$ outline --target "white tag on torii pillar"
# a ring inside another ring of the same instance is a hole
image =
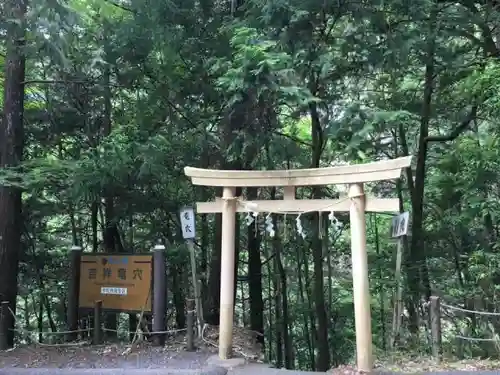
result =
[[[194,239],[196,235],[195,234],[195,220],[194,209],[191,207],[185,207],[180,210],[180,220],[183,238],[186,239]]]

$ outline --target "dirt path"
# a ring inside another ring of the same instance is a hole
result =
[[[188,352],[180,348],[176,350],[170,350],[166,348],[151,347],[135,348],[131,351],[126,347],[121,346],[85,347],[34,347],[20,347],[10,351],[0,353],[0,368],[70,368],[93,369],[117,368],[128,369],[156,369],[165,368],[188,369],[199,369],[205,367],[206,360],[213,352],[207,351]]]
[[[78,369],[70,368],[60,369],[38,368],[23,369],[17,368],[11,369],[0,369],[0,375],[224,375],[226,374],[225,370],[221,372],[221,369],[210,369],[212,368],[194,370],[182,369],[103,369]]]
[[[326,373],[306,371],[296,371],[281,369],[275,369],[259,364],[248,364],[248,365],[230,370],[227,375],[315,375],[319,374],[336,375],[357,375],[361,374],[350,367],[346,366],[341,368],[333,369]],[[454,371],[423,371],[418,374],[420,375],[499,375],[500,371],[495,370],[465,371],[456,370]],[[379,371],[374,371],[374,375],[399,375],[406,374],[403,372]]]
[[[269,367],[264,365],[258,364],[248,364],[246,366],[234,369],[229,371],[227,375],[309,375],[326,374],[321,372],[299,371],[294,371],[290,370],[269,368]]]
[[[207,363],[208,359],[214,355],[214,350],[202,349],[195,352],[187,352],[183,346],[173,346],[162,348],[147,346],[130,348],[122,345],[67,347],[19,347],[13,350],[5,352],[0,352],[0,375],[149,375],[304,375],[321,374],[307,371],[294,371],[270,368],[263,364],[249,363],[244,366],[226,370]],[[422,375],[496,375],[500,374],[498,370],[469,369],[464,371],[457,370],[439,371],[422,370],[417,372]],[[336,375],[360,375],[352,367],[344,366],[323,374]],[[403,374],[407,371],[375,371],[376,375],[390,375]]]
[[[333,370],[326,373],[306,371],[296,371],[281,369],[263,368],[257,368],[250,366],[246,366],[229,371],[227,375],[313,375],[317,374],[338,375],[359,375],[358,371],[350,370],[345,370],[341,371]],[[490,370],[480,371],[460,371],[455,371],[422,372],[418,375],[500,375],[499,371]],[[375,371],[373,375],[405,375],[401,372],[393,372]]]

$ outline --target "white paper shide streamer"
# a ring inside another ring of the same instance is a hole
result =
[[[343,225],[337,218],[334,214],[334,211],[331,211],[328,216],[329,220],[334,228],[338,231],[338,230],[342,229]]]
[[[265,221],[266,228],[265,226],[266,233],[267,231],[271,237],[274,237],[275,235],[275,231],[272,218],[270,213],[266,216]]]
[[[253,203],[247,203],[246,202],[245,207],[247,211],[247,214],[245,218],[247,225],[248,226],[249,226],[254,223],[258,215],[258,212],[256,211],[258,207],[257,204]]]
[[[306,234],[304,231],[301,220],[301,214],[299,214],[296,219],[296,229],[298,234],[304,239],[306,238]]]
[[[240,201],[244,206],[247,212],[245,218],[247,226],[249,226],[256,222],[257,218],[259,214],[258,207],[257,203]],[[273,213],[269,212],[265,218],[265,231],[273,238],[276,234],[276,229],[275,229],[271,215]],[[301,216],[304,213],[299,213],[295,221],[297,234],[301,236],[304,240],[306,238],[306,234],[302,225]],[[328,216],[330,222],[335,230],[339,230],[342,229],[343,225],[338,219],[335,215],[333,209]]]

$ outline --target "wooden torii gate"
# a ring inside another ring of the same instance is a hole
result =
[[[411,156],[388,160],[356,165],[310,169],[259,171],[214,170],[185,167],[185,175],[190,177],[194,185],[223,187],[223,196],[214,202],[198,202],[197,213],[222,213],[221,274],[220,301],[219,356],[222,360],[230,358],[232,349],[234,290],[235,232],[235,217],[237,212],[248,212],[250,206],[259,208],[251,211],[281,213],[296,213],[316,211],[321,212],[350,212],[350,218],[353,289],[358,370],[369,372],[373,368],[370,298],[366,244],[365,212],[399,212],[399,199],[366,198],[364,194],[364,183],[385,180],[399,179],[402,169],[411,166]],[[348,199],[332,200],[321,199],[311,200],[295,200],[295,189],[300,186],[325,185],[331,184],[348,184]],[[284,187],[284,200],[244,201],[235,196],[235,187],[280,187]]]

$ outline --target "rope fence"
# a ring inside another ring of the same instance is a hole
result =
[[[432,343],[432,348],[433,356],[440,362],[442,355],[442,320],[443,312],[449,313],[451,311],[482,316],[493,317],[500,317],[500,312],[493,312],[473,310],[447,304],[440,301],[440,297],[432,296],[428,304],[430,317],[430,323]],[[458,334],[451,334],[454,338],[470,342],[489,342],[494,343],[498,348],[500,343],[500,337],[498,333],[494,332],[494,328],[491,327],[493,337],[489,338],[471,337]]]
[[[134,340],[132,340],[132,346],[127,349],[124,353],[129,353],[132,349],[141,324],[137,324],[138,330],[134,331],[113,329],[106,327],[100,318],[94,319],[94,327],[89,327],[81,329],[48,332],[50,331],[42,331],[35,329],[29,329],[18,327],[18,321],[13,310],[8,307],[7,311],[13,318],[15,328],[10,330],[28,339],[34,344],[41,347],[57,347],[61,348],[65,347],[100,346],[103,344],[102,340],[96,341],[96,338],[101,340],[100,334],[106,332],[120,333],[130,335],[134,335]],[[191,351],[195,349],[194,344],[195,331],[197,331],[195,321],[196,309],[194,308],[192,300],[188,300],[187,319],[187,328],[156,331],[142,330],[142,334],[150,336],[159,335],[169,335],[186,332],[187,341],[186,350]],[[38,340],[33,340],[33,336],[56,336],[86,333],[87,332],[88,336],[87,340],[59,343],[45,343]],[[200,330],[197,333],[198,340],[208,346],[218,347],[218,342],[208,339],[206,331],[209,327],[218,328],[215,326],[210,326],[209,324],[203,323]],[[245,358],[250,359],[254,358],[253,355],[245,353],[242,348],[234,346],[233,351]],[[256,335],[264,335],[260,332],[250,331]],[[0,319],[4,318],[3,317],[0,310]],[[95,331],[99,332],[96,337]],[[98,306],[97,311],[100,311]],[[91,333],[94,333],[93,338]]]
[[[481,311],[471,310],[455,306],[450,305],[443,303],[441,303],[441,307],[446,308],[450,310],[460,311],[466,313],[488,316],[496,316],[500,317],[500,312],[493,312]]]
[[[454,335],[455,338],[461,339],[466,341],[487,342],[497,342],[498,340],[499,339],[493,338],[480,338],[470,337],[458,335]]]
[[[8,305],[7,307],[8,313],[11,315],[14,321],[14,328],[9,330],[12,331],[33,341],[33,336],[57,336],[75,334],[86,333],[90,336],[92,332],[97,330],[103,332],[122,333],[129,335],[137,335],[139,332],[149,336],[162,335],[170,335],[188,331],[188,337],[190,329],[194,335],[194,331],[193,327],[157,331],[153,331],[145,330],[139,331],[140,324],[137,325],[137,330],[132,331],[128,330],[121,330],[108,328],[102,323],[100,319],[95,319],[94,327],[90,327],[78,329],[61,331],[43,331],[36,329],[28,329],[19,327],[17,318],[13,310]],[[44,343],[37,339],[34,344],[47,347],[66,347],[90,345],[93,340],[85,340],[77,342],[55,343]],[[188,316],[194,316],[197,310],[191,309],[186,312]],[[203,341],[203,332],[200,332],[200,336]],[[94,334],[94,341],[96,337]],[[206,339],[205,342],[209,343]]]
[[[160,331],[150,331],[144,332],[145,331],[141,332],[148,335],[165,334],[173,334],[187,331],[187,327],[182,329],[176,329]],[[127,334],[135,334],[136,332],[137,331],[120,330],[107,328],[104,326],[100,329],[104,332],[124,333]]]

